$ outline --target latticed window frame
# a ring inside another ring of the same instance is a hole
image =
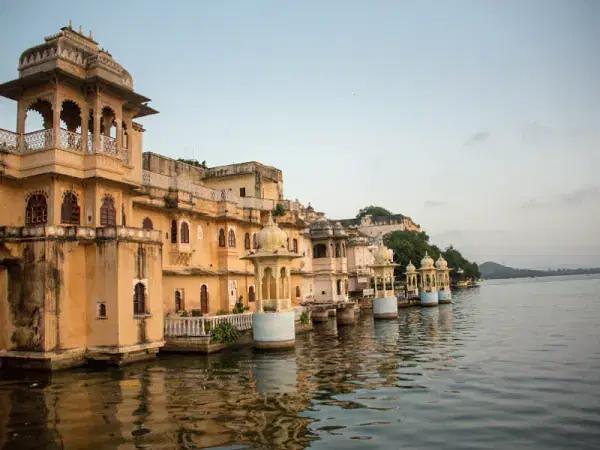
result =
[[[26,224],[29,225],[43,224],[47,223],[48,213],[48,206],[46,194],[38,192],[33,194],[28,198],[26,206]]]

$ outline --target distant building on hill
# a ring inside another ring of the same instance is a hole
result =
[[[419,224],[416,224],[410,217],[398,214],[383,216],[373,216],[369,215],[359,218],[341,220],[339,221],[345,228],[357,230],[362,233],[370,237],[380,237],[393,231],[404,231],[404,230],[421,232],[422,230]]]

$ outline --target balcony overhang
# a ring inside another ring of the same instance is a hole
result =
[[[26,89],[53,80],[58,77],[61,81],[65,81],[74,86],[81,88],[91,85],[101,85],[116,96],[127,101],[125,107],[130,109],[137,110],[134,119],[159,113],[159,112],[146,104],[152,100],[151,99],[101,77],[96,75],[85,78],[80,78],[69,72],[58,67],[55,67],[49,70],[35,73],[0,84],[0,95],[7,98],[17,101]]]

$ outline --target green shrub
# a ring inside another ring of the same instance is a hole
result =
[[[180,314],[180,317],[189,317],[188,313],[186,313],[188,312],[184,310],[184,312],[183,310]]]
[[[249,306],[245,306],[243,303],[243,296],[240,296],[233,309],[232,310],[232,314],[241,314],[250,309]]]
[[[285,215],[286,211],[286,209],[284,205],[280,203],[278,203],[275,208],[272,212],[272,216],[275,217],[277,217]]]
[[[191,312],[191,316],[194,317],[202,317],[203,315],[200,309],[192,309]]]
[[[300,320],[301,324],[306,325],[308,325],[309,321],[309,316],[308,312],[304,311],[303,311],[300,316]]]
[[[239,334],[235,327],[231,323],[227,322],[223,322],[212,328],[210,334],[211,342],[219,342],[229,344],[236,342],[239,338]]]
[[[172,209],[176,209],[178,206],[178,199],[172,194],[165,194],[163,198],[165,204],[165,208]]]
[[[229,313],[228,311],[218,310],[216,313],[217,316],[228,315]]]

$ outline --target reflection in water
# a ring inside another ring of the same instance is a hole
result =
[[[536,284],[495,285],[456,295],[454,304],[400,310],[398,320],[376,321],[364,314],[355,325],[337,327],[335,319],[315,326],[315,332],[298,335],[295,351],[279,353],[256,353],[248,348],[207,357],[186,355],[161,356],[156,362],[103,371],[82,370],[45,375],[37,374],[0,379],[0,449],[56,448],[203,448],[239,445],[255,448],[418,448],[513,447],[515,435],[530,447],[561,448],[575,442],[581,447],[594,444],[600,435],[591,424],[599,421],[600,349],[589,343],[600,341],[600,331],[594,319],[600,311],[597,300],[600,281],[590,282],[578,286],[578,302],[564,303],[574,285],[541,283],[546,290],[538,298],[521,291]],[[539,308],[523,308],[523,297],[540,299]]]

